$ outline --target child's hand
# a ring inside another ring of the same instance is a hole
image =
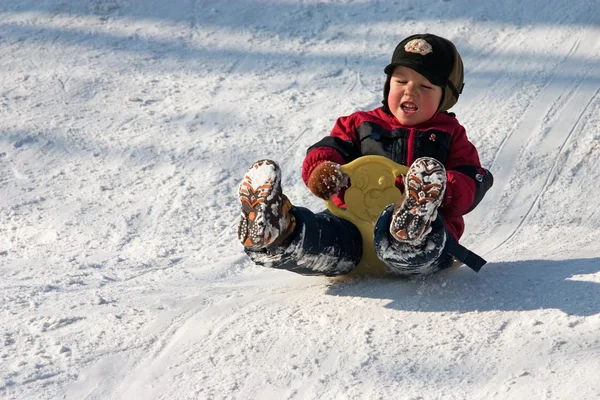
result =
[[[328,161],[324,161],[315,167],[309,177],[307,186],[312,193],[318,197],[327,200],[339,192],[342,187],[347,186],[348,182],[348,177],[343,174],[339,169],[340,165],[336,163]]]

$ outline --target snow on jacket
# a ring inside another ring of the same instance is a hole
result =
[[[367,112],[357,112],[338,119],[331,134],[309,148],[302,169],[302,178],[306,184],[311,172],[320,162],[329,161],[344,164],[364,155],[382,155],[402,165],[410,166],[415,159],[425,156],[432,157],[442,162],[447,169],[447,185],[444,200],[439,210],[444,219],[447,230],[458,240],[464,232],[464,224],[463,215],[475,208],[493,183],[492,174],[481,166],[476,148],[468,139],[465,130],[452,113],[438,113],[432,119],[412,127],[406,127],[400,124],[393,115],[386,113],[381,107]],[[337,206],[345,208],[344,191],[331,198]],[[396,184],[403,192],[403,177],[398,177]]]

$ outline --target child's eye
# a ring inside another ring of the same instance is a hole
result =
[[[428,85],[420,85],[425,89],[429,89],[427,90],[432,89],[432,87]]]
[[[397,80],[399,79],[395,80],[396,83],[401,84],[405,84],[408,82],[404,80]]]

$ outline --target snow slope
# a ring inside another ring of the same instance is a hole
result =
[[[14,399],[591,399],[600,397],[600,212],[600,9],[596,0],[504,1],[218,0],[26,0],[0,2],[0,398]],[[466,63],[466,90],[454,110],[479,149],[482,163],[496,174],[495,187],[468,219],[464,242],[491,261],[478,275],[466,268],[418,280],[366,279],[339,283],[256,267],[248,261],[235,237],[238,209],[236,193],[241,174],[256,159],[270,157],[282,163],[285,191],[294,203],[321,210],[300,179],[300,168],[306,148],[328,133],[338,116],[379,106],[384,78],[382,71],[399,39],[426,30],[454,40]]]

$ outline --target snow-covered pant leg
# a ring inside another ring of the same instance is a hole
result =
[[[382,213],[377,220],[374,231],[374,243],[377,256],[383,261],[392,272],[401,275],[429,275],[451,266],[453,262],[453,258],[444,251],[446,243],[447,233],[440,215],[431,224],[432,231],[426,236],[426,240],[421,244],[417,246],[397,241],[390,237],[389,228],[394,206],[390,205]]]
[[[359,230],[351,223],[335,216],[328,211],[324,211],[316,214],[306,208],[298,207],[292,207],[291,212],[295,217],[297,223],[294,231],[280,246],[271,246],[258,250],[245,249],[246,253],[256,264],[272,268],[283,269],[306,275],[318,275],[335,276],[348,274],[359,262],[362,256],[362,239]]]

